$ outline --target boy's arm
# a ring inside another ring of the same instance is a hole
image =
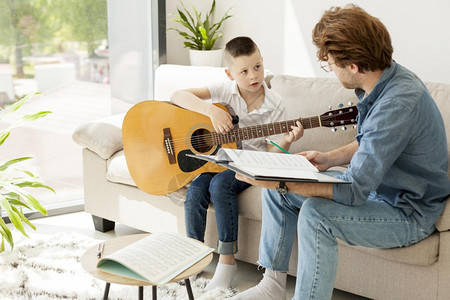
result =
[[[178,90],[173,93],[170,99],[173,103],[179,106],[189,110],[194,111],[209,116],[210,103],[203,101],[210,99],[211,95],[208,88],[197,88],[182,90]]]
[[[197,112],[209,117],[216,132],[223,133],[227,132],[234,128],[231,115],[229,113],[222,109],[205,101],[211,99],[211,95],[209,89],[205,87],[206,88],[196,88],[184,90],[179,90],[174,92],[171,97],[171,101],[175,104],[186,109]]]

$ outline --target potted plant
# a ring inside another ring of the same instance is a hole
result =
[[[23,222],[34,230],[37,228],[27,219],[22,210],[23,208],[34,209],[45,215],[47,214],[45,209],[28,190],[30,188],[45,188],[55,192],[52,188],[40,182],[38,177],[34,176],[31,172],[24,170],[14,168],[17,164],[26,160],[31,159],[31,157],[21,157],[8,160],[5,162],[0,162],[0,212],[5,211],[14,227],[20,231],[23,235],[28,237],[25,231]],[[0,131],[0,147],[10,135],[11,130],[28,122],[36,120],[47,115],[51,111],[42,111],[32,114],[26,115]],[[12,233],[2,218],[0,218],[0,231],[2,238],[2,242],[0,246],[0,252],[5,251],[5,239],[13,250],[14,245]],[[0,120],[19,109],[27,100],[31,98],[34,94],[32,94],[24,97],[12,105],[6,110],[0,110]]]
[[[218,49],[214,48],[215,44],[218,39],[222,38],[223,34],[219,30],[225,20],[233,16],[229,14],[230,9],[226,12],[218,22],[214,23],[213,18],[216,2],[213,0],[211,8],[204,18],[202,18],[202,13],[193,7],[194,14],[191,14],[186,8],[183,2],[180,0],[183,9],[177,7],[178,15],[169,14],[175,17],[170,19],[180,24],[187,29],[187,31],[183,31],[176,28],[171,28],[168,30],[175,30],[179,35],[185,39],[184,46],[185,48],[189,48],[191,64],[194,65],[199,65],[222,66],[222,49]]]

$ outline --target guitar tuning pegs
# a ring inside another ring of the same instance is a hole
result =
[[[330,110],[332,110],[332,106],[330,104],[329,109]]]
[[[347,127],[346,126],[342,126],[342,130],[345,131],[347,130]]]
[[[353,106],[354,103],[351,101],[349,101],[348,104],[349,106]]]
[[[353,124],[353,128],[356,129],[357,127],[356,123],[354,126]]]
[[[336,132],[337,130],[334,126],[331,130],[332,132]]]
[[[340,108],[344,107],[345,106],[341,103],[337,106]]]

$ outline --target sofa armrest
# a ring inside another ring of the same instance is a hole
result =
[[[73,140],[80,145],[94,152],[104,159],[108,159],[115,153],[123,149],[122,134],[122,125],[125,113],[123,113],[88,122],[78,127],[74,132],[72,136]]]
[[[444,210],[442,214],[438,219],[435,224],[436,228],[441,232],[450,230],[450,197],[448,197],[446,203]]]

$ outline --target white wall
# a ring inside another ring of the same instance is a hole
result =
[[[351,1],[327,0],[304,1],[296,0],[216,0],[216,16],[220,18],[228,8],[233,7],[231,11],[233,17],[227,20],[222,27],[224,36],[217,46],[223,46],[231,38],[241,35],[250,36],[258,45],[263,55],[266,69],[279,73],[310,77],[320,77],[333,76],[322,71],[319,66],[315,54],[315,49],[311,41],[311,32],[323,12],[332,6],[343,6]],[[355,0],[351,2],[360,6],[371,14],[377,17],[383,22],[390,32],[394,48],[394,59],[401,64],[415,72],[425,81],[433,81],[450,83],[450,7],[450,1],[443,0],[414,1],[404,0]],[[188,49],[183,48],[183,40],[179,38],[175,31],[167,31],[167,63],[189,65]],[[182,0],[189,9],[194,5],[198,9],[205,12],[209,10],[212,0]],[[178,0],[166,0],[166,6],[167,14],[175,13]],[[167,28],[179,26],[168,17],[167,22]]]

